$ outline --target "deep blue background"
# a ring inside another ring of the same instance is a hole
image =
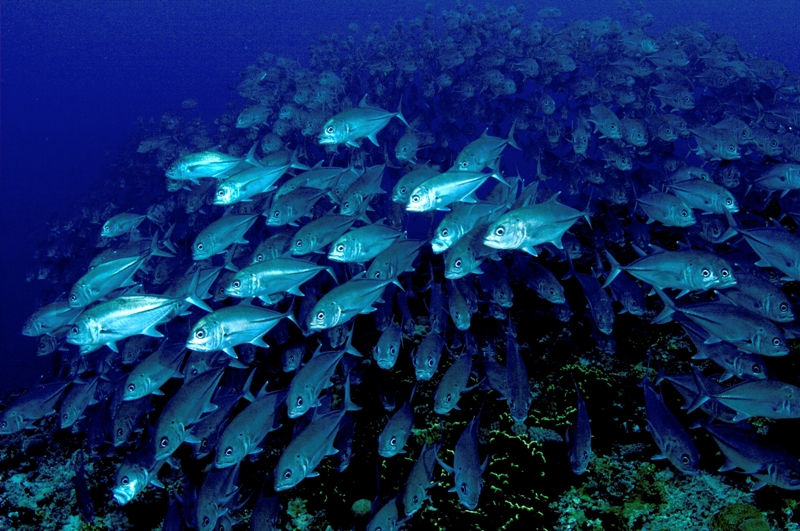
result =
[[[100,2],[82,1],[4,0],[0,3],[0,254],[0,390],[28,385],[47,369],[47,360],[35,357],[36,340],[20,335],[23,322],[35,309],[35,288],[25,282],[26,272],[37,267],[32,255],[47,233],[45,222],[55,213],[73,216],[75,200],[87,194],[126,137],[136,130],[137,117],[157,119],[164,111],[177,110],[186,97],[200,101],[197,109],[209,122],[222,113],[229,95],[227,85],[235,84],[239,73],[265,51],[305,60],[307,44],[323,33],[346,33],[348,23],[357,22],[364,31],[377,21],[386,27],[399,17],[409,19],[422,14],[425,2],[376,0],[212,1],[115,0]],[[732,35],[744,50],[782,61],[794,72],[800,71],[797,42],[800,5],[797,0],[765,1],[738,0],[729,2],[660,0],[647,2],[644,7],[657,17],[650,34],[659,35],[667,27],[696,20],[706,22],[714,30]],[[533,20],[535,11],[546,5],[557,5],[564,14],[563,21],[604,16],[623,19],[615,0],[590,2],[531,2],[525,19]],[[455,8],[455,1],[434,2],[434,13]],[[494,2],[503,7],[516,2]],[[484,0],[474,3],[481,10]]]

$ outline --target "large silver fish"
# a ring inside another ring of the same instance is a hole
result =
[[[357,107],[340,112],[324,124],[318,141],[322,145],[337,145],[344,144],[349,147],[359,147],[362,138],[368,138],[375,146],[379,146],[377,135],[389,122],[394,117],[398,117],[408,128],[409,126],[400,109],[395,113],[388,112],[378,108],[368,106],[366,93]]]

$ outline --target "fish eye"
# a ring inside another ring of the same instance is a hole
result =
[[[800,479],[800,472],[799,474],[797,470],[791,470],[789,473],[789,475],[792,480],[796,480]]]
[[[773,147],[777,147],[778,143],[778,142],[774,140],[771,142],[771,146]]]
[[[721,272],[721,276],[725,278],[729,276],[729,271],[726,269],[722,269]]]
[[[282,475],[283,479],[289,479],[292,477],[292,473],[291,469],[287,469]]]
[[[415,494],[412,498],[412,502],[415,504],[418,503],[418,496],[416,495]]]
[[[780,338],[776,337],[774,339],[773,337],[772,343],[774,346],[778,346],[781,345],[781,341]]]
[[[70,300],[72,301],[76,301],[77,299],[77,295],[75,294],[71,294],[70,296]]]
[[[401,194],[405,194],[407,190],[406,191],[406,187],[401,187],[399,190]]]
[[[389,349],[390,354],[394,355],[396,352],[396,348],[393,346],[392,345]]]
[[[259,262],[263,261],[264,257],[264,255],[262,254],[258,254],[256,257],[256,261]]]
[[[333,134],[334,130],[334,127],[332,126],[328,126],[326,129],[326,133],[331,134]]]
[[[233,453],[233,448],[229,446],[229,447],[226,448],[224,452],[225,456],[231,456]]]
[[[78,334],[79,332],[79,328],[77,325],[72,327],[71,332],[74,334]]]
[[[448,236],[449,232],[448,229],[445,228],[441,230],[441,235],[444,237]]]
[[[468,164],[467,161],[462,161],[461,163],[461,167],[463,168],[467,168]]]
[[[220,191],[219,189],[217,193],[218,197],[224,197],[225,193],[225,191],[221,189]]]
[[[129,479],[128,476],[123,476],[120,481],[120,482],[122,485],[126,485],[129,483]]]
[[[210,522],[210,520],[208,516],[204,516],[202,522],[203,526],[208,526]]]
[[[462,261],[461,259],[457,259],[454,263],[454,267],[459,268],[462,266]]]
[[[116,433],[118,437],[122,437],[124,434],[124,430],[122,428],[118,428],[116,432]]]
[[[688,217],[688,211],[684,209],[681,212],[681,216],[684,217]]]
[[[274,211],[273,216],[275,218],[280,218],[280,214],[281,215],[279,210],[275,210],[277,211]]]
[[[165,436],[160,439],[160,447],[163,448],[167,448],[169,444],[169,438]]]
[[[302,397],[297,397],[296,401],[296,405],[300,407],[302,407],[304,402]]]
[[[759,374],[761,373],[761,369],[760,365],[756,364],[752,364],[754,365],[751,368],[751,372],[754,374]]]
[[[208,440],[207,438],[203,438],[200,444],[201,447],[203,448],[207,448],[208,446]]]
[[[687,465],[692,462],[691,458],[688,455],[684,454],[681,457],[681,463],[684,463],[682,464]]]
[[[711,274],[709,270],[705,268],[704,268],[701,273],[704,278],[708,278],[710,275]]]
[[[69,415],[66,413],[65,412],[62,416],[62,420],[64,421],[68,421],[69,419]]]
[[[420,201],[420,196],[415,194],[416,195],[412,195],[410,199],[411,199],[411,202],[416,203]]]
[[[391,446],[395,446],[397,441],[396,438],[397,437],[392,436],[389,442],[389,443]]]
[[[202,243],[198,243],[196,246],[197,250],[202,251],[204,248],[204,244]]]
[[[195,337],[198,339],[202,339],[207,336],[206,335],[205,329],[201,329],[203,328],[199,329],[195,332]]]
[[[726,205],[731,205],[733,204],[733,200],[731,198],[727,198],[725,201]]]
[[[129,392],[134,392],[136,388],[136,386],[134,383],[130,383],[132,384],[129,384],[127,389],[128,389]]]
[[[297,247],[301,247],[303,245],[303,241],[302,239],[298,239],[295,243],[296,248]]]
[[[499,236],[503,236],[505,232],[505,230],[503,226],[502,226],[495,228],[495,235]]]
[[[429,357],[427,360],[427,364],[429,367],[433,367],[434,363],[434,359]]]
[[[449,404],[451,401],[451,394],[448,393],[445,398],[445,402]]]
[[[319,311],[317,315],[317,319],[320,320],[324,319],[325,315],[324,311]]]
[[[465,483],[462,483],[460,487],[460,491],[462,494],[466,494],[467,492],[467,488]]]
[[[779,307],[779,308],[781,312],[785,312],[789,309],[787,304],[785,303],[781,303]]]

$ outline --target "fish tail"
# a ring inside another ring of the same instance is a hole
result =
[[[512,121],[512,125],[507,138],[507,143],[513,147],[519,150],[521,150],[521,149],[515,140],[514,137],[515,128],[516,124],[516,120]]]
[[[604,284],[603,283],[603,288],[608,287],[619,274],[622,270],[622,267],[616,259],[606,250],[605,253],[608,261],[611,267],[611,270],[608,274]]]
[[[672,320],[672,315],[677,309],[673,301],[668,298],[660,288],[653,286],[653,288],[664,303],[665,307],[651,322],[655,324],[661,324],[669,322]]]

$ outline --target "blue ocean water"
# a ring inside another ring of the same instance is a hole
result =
[[[64,222],[76,216],[76,207],[106,180],[114,177],[114,164],[135,154],[142,128],[169,112],[211,123],[224,112],[249,105],[233,89],[241,72],[265,52],[306,62],[308,45],[324,34],[347,34],[349,24],[357,24],[365,31],[376,23],[388,30],[397,18],[411,19],[425,14],[425,2],[299,0],[294,2],[214,1],[186,2],[145,1],[135,2],[59,2],[3,0],[0,4],[0,241],[3,247],[0,272],[0,392],[29,386],[53,370],[52,358],[36,357],[36,339],[19,334],[24,321],[36,309],[60,295],[63,286],[27,278],[40,275],[41,252],[54,226],[60,227],[58,238],[69,240],[70,230]],[[673,25],[704,21],[712,31],[733,36],[742,50],[783,62],[791,73],[800,72],[797,42],[800,3],[795,0],[762,2],[660,1],[644,2],[641,7],[655,16],[655,24],[646,31],[655,38]],[[552,26],[578,19],[623,18],[617,2],[603,0],[596,2],[553,2],[564,14],[560,20],[547,22]],[[496,2],[501,9],[514,5],[526,6],[525,20],[529,22],[545,3]],[[463,8],[467,2],[433,2],[435,12]],[[196,108],[182,109],[185,100],[197,101]],[[69,268],[69,256],[56,267]],[[119,189],[118,197],[125,198],[125,189]]]

